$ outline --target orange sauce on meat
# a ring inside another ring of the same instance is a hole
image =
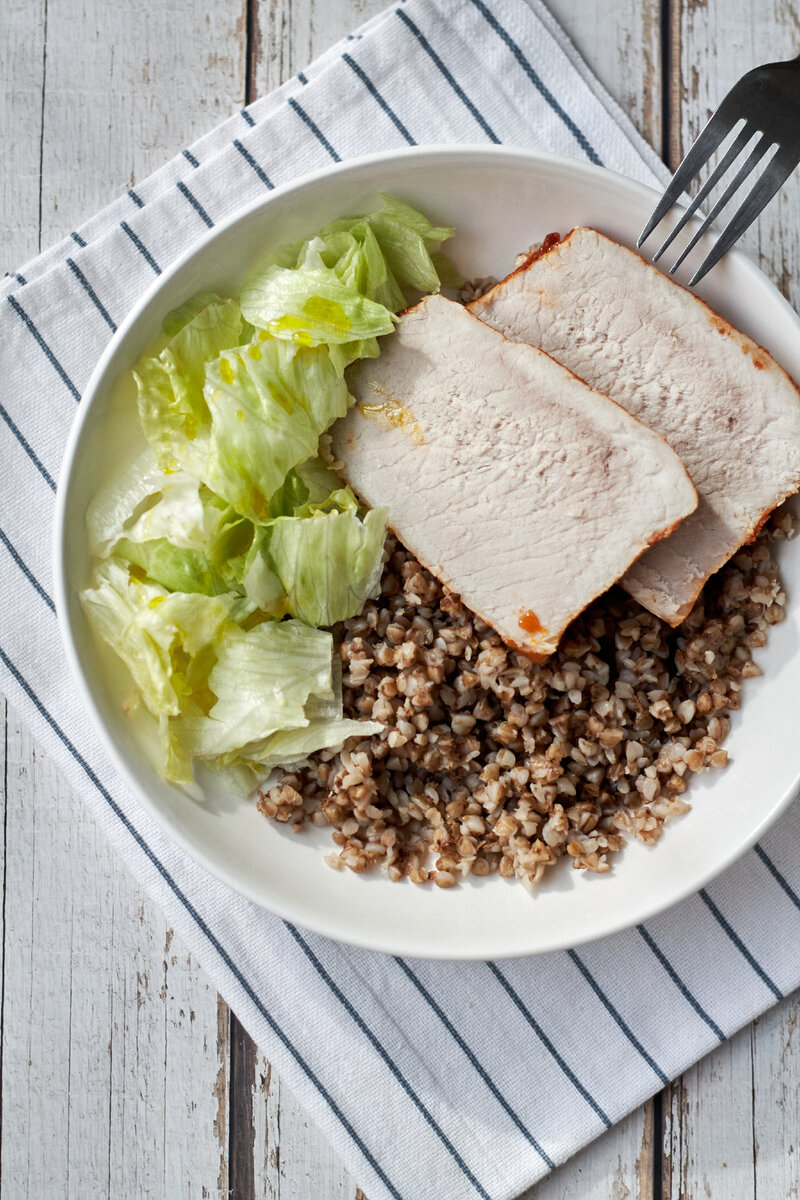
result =
[[[535,612],[529,609],[521,611],[518,621],[520,628],[532,635],[545,631]]]

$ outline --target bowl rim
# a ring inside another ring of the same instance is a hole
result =
[[[655,189],[604,167],[548,151],[479,143],[434,144],[378,151],[325,166],[282,184],[242,206],[200,236],[149,284],[109,339],[86,384],[67,438],[58,474],[52,532],[52,560],[54,599],[59,632],[69,670],[81,701],[114,768],[145,813],[194,862],[239,895],[284,920],[341,943],[368,950],[438,961],[484,961],[486,953],[459,949],[459,954],[412,946],[411,935],[390,937],[383,945],[354,927],[345,934],[327,922],[323,907],[317,919],[299,919],[290,904],[266,898],[187,837],[152,798],[112,739],[83,667],[70,620],[65,566],[68,501],[77,462],[76,454],[91,410],[106,381],[106,374],[122,343],[160,292],[191,260],[217,239],[271,205],[276,199],[366,166],[394,163],[403,159],[481,159],[557,167],[586,180],[613,178],[630,193],[655,203],[661,194]],[[542,940],[540,929],[535,947],[498,946],[490,957],[500,959],[565,950],[613,935],[669,909],[693,895],[744,855],[800,794],[800,775],[735,849],[677,889],[666,903],[661,897],[638,908],[633,916],[623,912],[600,933],[579,931],[567,940],[561,934]],[[741,251],[735,248],[727,253],[748,276],[768,285],[796,323],[800,334],[800,317],[758,266]]]

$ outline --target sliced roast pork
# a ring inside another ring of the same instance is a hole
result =
[[[357,405],[333,427],[333,451],[351,485],[370,506],[388,505],[390,526],[412,552],[508,642],[535,658],[551,653],[571,619],[614,582],[649,544],[668,533],[696,506],[696,493],[681,462],[663,439],[541,351],[507,339],[456,303],[431,295],[403,316],[395,334],[384,341],[380,359],[361,361],[348,377]]]
[[[670,280],[637,255],[591,229],[575,228],[562,242],[550,236],[541,251],[471,306],[473,313],[507,335],[541,348],[665,437],[685,464],[701,498],[695,514],[635,562],[620,583],[642,605],[675,626],[687,615],[706,579],[730,558],[738,547],[755,536],[769,512],[800,487],[800,393],[791,379],[760,346],[737,331],[692,293]]]

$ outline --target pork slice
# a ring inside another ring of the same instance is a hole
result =
[[[700,497],[696,513],[634,563],[620,583],[642,605],[675,626],[689,613],[706,579],[729,559],[738,547],[755,536],[771,510],[800,487],[800,395],[793,381],[758,344],[741,334],[693,294],[653,268],[644,259],[593,230],[578,227],[561,242],[548,238],[542,251],[470,306],[473,313],[507,335],[540,347],[666,438],[688,469]]]
[[[541,351],[506,338],[451,301],[432,295],[404,314],[395,333],[383,341],[380,359],[360,361],[348,377],[357,405],[332,428],[333,451],[351,485],[370,506],[388,505],[388,523],[406,547],[508,642],[534,658],[552,653],[570,620],[620,576],[636,556],[696,507],[696,493],[682,464],[664,440]]]

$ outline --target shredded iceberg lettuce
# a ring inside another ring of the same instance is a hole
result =
[[[205,394],[211,416],[208,459],[205,478],[210,488],[223,497],[243,515],[262,523],[270,518],[270,498],[281,489],[290,470],[316,454],[320,434],[347,411],[350,399],[345,382],[336,372],[325,348],[307,348],[273,338],[225,353],[207,366]]]
[[[315,245],[311,243],[302,264],[293,270],[273,265],[251,279],[241,291],[242,311],[250,322],[273,337],[291,341],[303,346],[349,343],[390,333],[394,326],[393,314],[386,308],[341,280],[336,272],[325,266]]]
[[[300,763],[316,750],[380,731],[381,725],[343,717],[341,679],[330,627],[360,612],[379,584],[386,528],[384,509],[366,510],[319,455],[320,437],[352,404],[343,374],[349,362],[379,354],[378,338],[392,332],[397,315],[415,292],[430,292],[459,281],[440,247],[454,230],[431,225],[422,213],[386,195],[378,211],[333,221],[312,238],[276,251],[268,265],[247,281],[236,299],[202,291],[166,316],[160,341],[135,367],[140,425],[149,444],[140,456],[91,502],[87,515],[89,542],[97,561],[81,599],[91,624],[128,668],[144,707],[156,721],[162,775],[188,784],[196,761],[204,761],[232,790],[248,793],[278,765]]]
[[[139,417],[144,433],[154,450],[160,466],[168,470],[184,469],[201,479],[209,414],[203,392],[207,364],[216,359],[223,350],[239,345],[243,339],[242,315],[238,303],[207,294],[207,303],[179,328],[156,357],[145,357],[137,364],[134,374],[138,390]],[[181,318],[171,313],[167,320],[172,329]],[[192,306],[190,301],[184,308],[188,316]]]
[[[372,509],[361,520],[354,505],[340,511],[326,511],[321,506],[307,515],[277,518],[272,524],[268,552],[276,575],[285,589],[287,609],[295,616],[313,625],[329,626],[357,614],[379,583],[382,567],[382,551],[386,534],[386,509]],[[347,563],[347,571],[340,570],[341,563]]]

